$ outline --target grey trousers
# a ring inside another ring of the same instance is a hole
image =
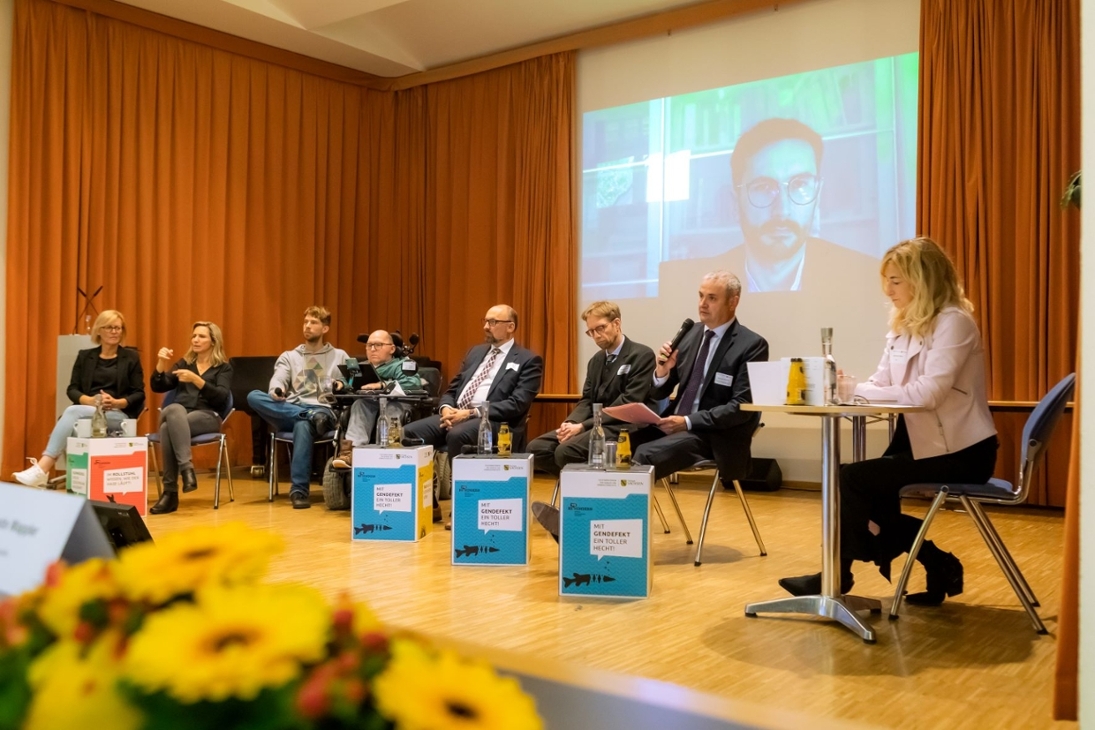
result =
[[[219,432],[221,425],[220,417],[210,411],[187,411],[181,404],[171,404],[161,411],[159,431],[163,458],[163,476],[165,491],[177,491],[177,480],[180,470],[192,468],[191,451],[191,438],[200,435]]]
[[[378,418],[379,408],[379,402],[371,399],[359,399],[353,403],[344,438],[357,446],[363,446],[372,442]],[[389,418],[397,412],[402,413],[404,407],[402,403],[393,401],[387,403]]]

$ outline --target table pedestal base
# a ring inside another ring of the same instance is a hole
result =
[[[854,596],[834,597],[813,595],[778,599],[748,604],[745,609],[746,616],[754,617],[759,613],[792,613],[812,615],[837,621],[857,635],[866,643],[876,643],[875,631],[859,618],[854,611],[870,609],[872,613],[877,613],[881,610],[879,601]]]

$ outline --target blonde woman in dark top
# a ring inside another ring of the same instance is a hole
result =
[[[150,383],[153,392],[175,391],[175,401],[161,410],[159,430],[163,457],[163,494],[149,512],[162,515],[178,509],[178,482],[181,478],[183,492],[193,492],[198,486],[191,458],[191,438],[201,435],[218,432],[221,426],[220,413],[226,408],[230,394],[232,369],[224,350],[222,331],[214,322],[200,321],[193,325],[189,349],[181,359],[171,364],[175,353],[165,346],[159,350],[157,364]]]
[[[97,317],[91,330],[91,338],[96,347],[80,351],[74,364],[67,394],[73,404],[67,408],[56,422],[47,445],[39,459],[29,459],[31,465],[28,469],[12,474],[16,481],[28,486],[41,488],[46,486],[50,472],[65,448],[77,420],[94,416],[96,398],[100,398],[109,428],[119,429],[123,420],[138,417],[143,410],[145,397],[142,366],[136,349],[124,347],[127,330],[124,316],[116,310],[105,310]]]

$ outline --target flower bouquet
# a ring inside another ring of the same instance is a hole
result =
[[[41,587],[0,603],[0,730],[74,728],[123,730],[188,728],[428,730],[448,728],[525,730],[543,727],[532,700],[512,678],[499,677],[490,666],[435,647],[412,635],[386,630],[365,605],[344,598],[332,607],[316,590],[302,585],[262,583],[269,559],[283,547],[278,537],[237,523],[189,530],[125,549],[116,560],[93,559],[71,567],[54,564]]]

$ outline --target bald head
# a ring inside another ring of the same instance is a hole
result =
[[[389,361],[394,357],[395,351],[395,346],[390,333],[384,330],[377,330],[369,334],[367,345],[367,359],[374,367]]]

